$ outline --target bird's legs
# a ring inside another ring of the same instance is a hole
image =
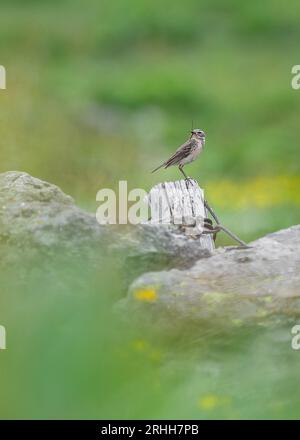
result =
[[[192,179],[188,177],[185,173],[183,169],[183,166],[181,165],[179,165],[179,169],[184,176],[186,182],[187,180],[188,185],[189,183],[193,184]]]

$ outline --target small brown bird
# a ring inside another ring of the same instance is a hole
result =
[[[187,181],[189,179],[183,170],[183,166],[194,161],[202,151],[205,144],[205,134],[202,130],[198,129],[192,129],[190,138],[184,144],[180,146],[172,156],[166,161],[158,167],[152,171],[152,173],[163,167],[166,169],[167,168],[174,165],[177,165]]]

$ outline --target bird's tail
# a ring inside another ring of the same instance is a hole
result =
[[[162,164],[150,172],[152,173],[156,172],[158,170],[164,166],[165,166],[165,163]]]

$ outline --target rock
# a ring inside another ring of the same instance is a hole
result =
[[[111,247],[115,249],[117,254],[123,254],[125,259],[123,266],[127,274],[127,279],[131,280],[143,272],[174,268],[182,269],[191,267],[195,261],[204,258],[208,258],[211,254],[209,250],[200,248],[199,239],[196,240],[181,233],[179,228],[173,225],[157,225],[148,223],[129,227],[126,231],[119,231],[114,243]]]
[[[74,205],[73,199],[65,194],[56,186],[33,177],[23,172],[16,172],[12,171],[0,175],[0,242],[21,248],[25,247],[48,248],[58,245],[65,248],[73,248],[79,244],[100,238],[102,231],[92,215],[86,213]]]
[[[131,309],[131,318],[134,311],[138,312],[137,317],[142,317],[143,322],[147,321],[151,325],[160,323],[163,327],[172,329],[181,325],[185,326],[198,325],[205,322],[226,325],[238,326],[244,323],[263,322],[270,318],[277,319],[282,315],[291,317],[300,315],[300,226],[295,226],[288,229],[273,233],[250,244],[250,249],[223,248],[216,250],[214,254],[208,258],[197,261],[192,267],[186,270],[173,270],[144,274],[132,284],[127,297],[120,306]]]
[[[300,251],[300,225],[271,234],[252,243],[250,249],[222,248],[211,253],[200,248],[199,241],[184,235],[177,226],[144,224],[124,227],[98,225],[94,215],[85,212],[76,206],[72,198],[66,195],[55,185],[42,181],[22,172],[8,172],[0,175],[0,263],[6,267],[17,262],[26,282],[26,263],[32,257],[47,256],[47,261],[41,272],[49,271],[49,282],[53,281],[62,257],[61,274],[66,273],[65,266],[75,256],[78,262],[78,268],[82,274],[81,262],[85,261],[85,269],[91,267],[100,269],[107,256],[113,257],[115,273],[122,270],[128,283],[139,276],[131,285],[128,295],[120,304],[121,309],[125,307],[132,320],[134,310],[137,317],[145,323],[158,327],[158,323],[171,330],[207,322],[233,326],[251,322],[265,323],[270,318],[299,316],[300,308],[299,275]],[[58,292],[63,283],[58,275]],[[29,262],[27,266],[35,270],[36,266]],[[85,277],[80,276],[84,287]],[[56,264],[50,265],[52,259]]]
[[[33,177],[23,172],[12,171],[0,175],[0,224],[1,262],[8,260],[8,250],[12,250],[9,259],[9,263],[21,256],[34,255],[44,254],[57,257],[58,249],[62,250],[67,258],[71,255],[76,255],[80,258],[90,258],[92,263],[99,264],[99,255],[106,257],[108,253],[115,257],[119,265],[125,268],[126,278],[135,277],[146,270],[159,270],[172,267],[185,268],[190,267],[198,258],[210,256],[209,252],[199,247],[199,241],[185,236],[177,227],[167,226],[144,225],[120,227],[108,225],[104,226],[98,224],[94,215],[85,212],[76,206],[72,198],[64,193],[56,186]]]

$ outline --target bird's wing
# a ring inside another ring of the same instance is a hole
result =
[[[179,147],[176,151],[164,164],[165,168],[170,167],[168,166],[174,165],[178,163],[184,158],[188,156],[196,146],[198,142],[194,139],[189,139],[189,140]]]

